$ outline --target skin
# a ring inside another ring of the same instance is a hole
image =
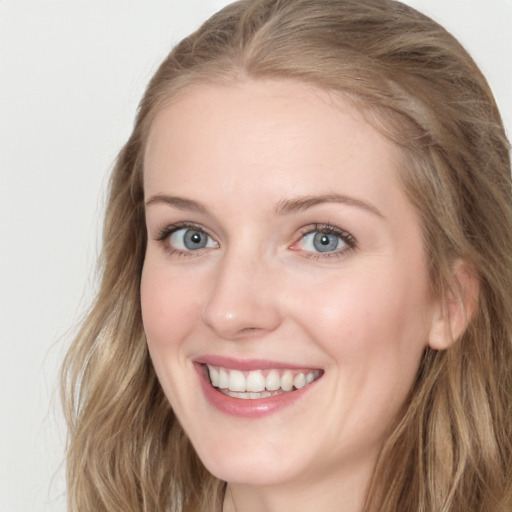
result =
[[[375,461],[390,427],[412,385],[424,349],[439,329],[440,306],[430,293],[419,221],[399,182],[400,151],[365,121],[346,100],[299,83],[282,81],[244,81],[224,86],[193,85],[158,113],[150,130],[144,166],[148,244],[141,285],[143,319],[152,361],[166,395],[205,466],[216,476],[230,483],[224,511],[360,511]],[[206,353],[235,358],[272,360],[323,370],[323,375],[298,401],[269,416],[249,419],[222,414],[205,399],[193,361]],[[350,233],[355,246],[349,248],[340,238],[337,250],[318,254],[303,235],[316,230],[316,224],[333,226]],[[209,235],[207,247],[197,251],[178,249],[181,232],[158,241],[166,226],[182,222],[195,223]],[[284,213],[275,211],[287,201],[327,195],[343,195],[344,201],[328,201]],[[154,199],[160,195],[177,196],[201,203],[203,211]]]

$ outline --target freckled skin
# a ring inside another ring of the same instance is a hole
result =
[[[430,294],[419,222],[397,179],[398,149],[364,121],[346,101],[338,97],[335,106],[324,92],[295,82],[249,81],[223,87],[193,86],[157,115],[150,133],[145,159],[144,181],[146,200],[160,193],[200,202],[207,211],[195,211],[157,202],[147,207],[148,244],[141,285],[143,318],[151,357],[163,388],[202,461],[213,474],[229,483],[239,510],[338,510],[341,502],[345,512],[358,512],[375,459],[388,429],[413,382],[423,350],[427,345],[437,304]],[[205,399],[193,361],[205,353],[244,359],[269,359],[325,371],[313,390],[275,414],[256,419],[236,418],[221,413]],[[155,240],[166,225],[191,222],[209,236],[210,245],[202,249],[177,252],[168,240]],[[303,237],[320,223],[348,232],[356,242],[353,249],[340,242],[340,249],[319,254]],[[276,206],[297,197],[337,194],[370,204],[379,214],[353,203],[326,202],[284,214],[276,213]]]

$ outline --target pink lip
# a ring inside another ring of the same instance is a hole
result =
[[[270,397],[258,399],[244,399],[231,397],[219,391],[211,385],[207,375],[206,364],[227,368],[244,370],[267,369],[276,368],[303,369],[303,366],[295,366],[260,360],[243,361],[216,356],[207,356],[195,361],[195,366],[199,376],[202,390],[208,402],[219,411],[225,414],[239,417],[256,419],[273,414],[293,404],[307,393],[321,377],[312,383],[298,390]]]
[[[217,366],[229,369],[236,369],[241,371],[245,371],[273,369],[293,369],[297,370],[314,369],[307,366],[300,366],[284,362],[256,359],[246,360],[238,359],[215,355],[206,355],[195,359],[194,363],[204,364],[208,364],[212,366]]]

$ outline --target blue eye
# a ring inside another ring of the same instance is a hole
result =
[[[312,226],[303,228],[303,234],[298,241],[293,244],[290,248],[292,250],[302,252],[304,256],[315,258],[341,256],[350,250],[356,247],[356,241],[351,234],[334,226],[317,224]]]
[[[349,245],[344,241],[340,235],[318,231],[314,231],[305,235],[302,240],[302,250],[313,252],[317,252],[324,253],[336,251],[344,248]]]
[[[182,228],[176,230],[170,234],[169,239],[168,237],[170,248],[180,251],[193,251],[205,248],[214,248],[218,246],[216,242],[207,234],[203,231],[197,228]]]

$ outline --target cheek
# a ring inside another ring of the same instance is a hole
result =
[[[400,372],[410,367],[410,373],[415,374],[419,359],[427,343],[430,320],[430,307],[427,282],[421,278],[422,272],[416,273],[416,268],[412,266],[410,272],[404,274],[403,269],[389,264],[382,268],[376,264],[359,269],[355,268],[336,279],[326,280],[323,285],[315,288],[316,292],[307,296],[298,307],[302,326],[309,334],[336,362],[352,371],[367,375],[372,372],[381,374],[386,371],[393,372],[401,364]]]
[[[141,283],[141,303],[143,323],[150,351],[170,349],[179,342],[196,323],[201,306],[200,296],[197,287],[191,282],[182,276],[175,276],[164,266],[154,264],[150,259],[145,262],[142,274]]]
[[[143,324],[149,351],[153,366],[162,387],[175,412],[187,410],[187,392],[183,393],[182,383],[186,380],[182,377],[190,370],[188,362],[183,351],[183,342],[192,329],[197,325],[198,315],[201,309],[196,286],[188,280],[180,276],[175,276],[165,264],[155,264],[147,257],[143,270],[141,280],[141,303]]]

